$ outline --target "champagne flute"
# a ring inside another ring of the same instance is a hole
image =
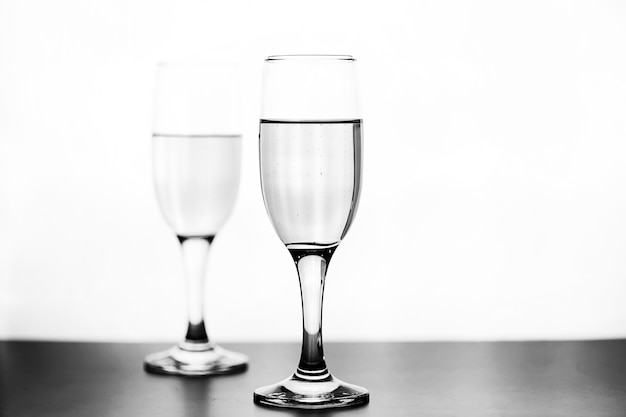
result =
[[[204,323],[204,278],[209,251],[216,234],[227,219],[235,203],[239,183],[241,151],[241,138],[238,113],[239,108],[238,95],[232,66],[223,64],[190,64],[168,63],[158,65],[153,127],[153,173],[157,199],[164,218],[178,238],[181,245],[187,288],[188,326],[184,340],[169,350],[148,355],[143,362],[146,370],[159,373],[194,376],[232,373],[245,370],[247,366],[247,356],[226,350],[209,340]]]
[[[267,211],[277,233],[294,260],[299,277],[302,301],[303,337],[300,361],[294,374],[282,382],[257,389],[254,394],[254,402],[261,405],[290,408],[315,409],[343,407],[365,404],[369,401],[369,393],[365,388],[345,383],[332,376],[325,363],[322,339],[322,304],[326,270],[333,254],[350,227],[358,205],[361,183],[362,151],[362,122],[359,115],[354,57],[348,56],[319,55],[269,56],[265,62],[263,85],[262,112],[260,124],[260,170],[262,191]]]

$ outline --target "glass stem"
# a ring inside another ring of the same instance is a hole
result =
[[[328,265],[337,245],[328,248],[300,249],[289,249],[297,268],[299,277],[302,301],[303,335],[301,357],[296,373],[296,377],[304,380],[313,381],[327,380],[331,378],[324,359],[322,335],[322,309],[325,278]]]
[[[206,267],[210,246],[213,240],[214,236],[199,237],[184,237],[178,236],[182,251],[187,289],[188,327],[185,339],[185,345],[201,344],[205,344],[209,342],[204,322],[204,284]]]

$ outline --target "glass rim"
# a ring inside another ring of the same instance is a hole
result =
[[[336,61],[355,62],[356,60],[353,56],[349,55],[318,54],[289,54],[287,55],[271,55],[266,58],[264,62],[290,61],[303,60],[325,60]]]

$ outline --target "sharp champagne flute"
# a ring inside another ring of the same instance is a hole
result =
[[[204,323],[204,277],[209,250],[217,232],[227,219],[235,203],[239,183],[241,150],[241,138],[238,113],[238,94],[231,65],[167,63],[157,66],[157,79],[153,126],[153,173],[157,199],[164,218],[178,238],[181,245],[187,288],[188,326],[184,340],[169,350],[148,355],[144,362],[146,370],[159,373],[183,375],[207,375],[231,373],[246,370],[247,356],[225,350],[209,340]]]
[[[262,191],[267,211],[277,233],[293,258],[299,277],[302,301],[303,325],[301,357],[295,373],[284,381],[257,389],[254,394],[255,403],[268,406],[310,409],[334,408],[365,404],[369,401],[369,393],[365,388],[345,383],[332,376],[325,363],[322,339],[322,303],[326,270],[333,254],[350,227],[358,205],[361,183],[362,155],[362,122],[359,114],[356,82],[354,73],[355,61],[351,56],[317,55],[292,55],[288,56],[271,56],[266,59],[263,82],[262,114],[260,124],[260,171]]]

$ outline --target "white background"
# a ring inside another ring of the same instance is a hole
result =
[[[209,331],[215,341],[300,340],[299,290],[293,262],[272,229],[263,206],[258,177],[257,129],[262,61],[266,55],[292,53],[348,53],[358,58],[365,130],[365,165],[362,201],[352,228],[332,260],[327,281],[324,314],[325,340],[536,339],[626,337],[626,4],[619,1],[384,1],[160,1],[0,0],[0,338],[138,341],[175,341],[185,330],[184,284],[178,243],[161,218],[152,188],[150,136],[154,65],[160,60],[237,60],[243,65],[245,112],[242,182],[237,207],[215,242],[210,266],[207,305]]]

